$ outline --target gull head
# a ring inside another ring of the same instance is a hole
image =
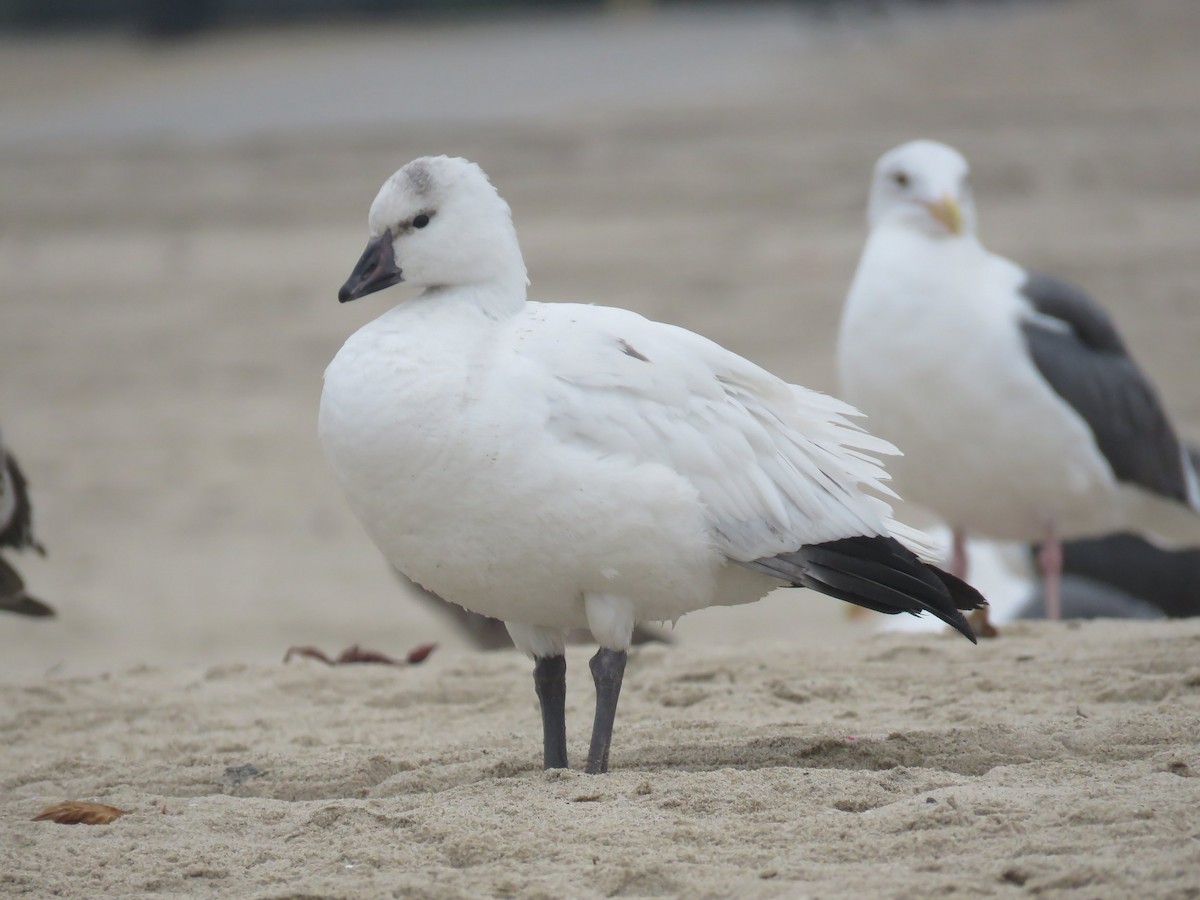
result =
[[[417,158],[400,169],[385,182],[371,206],[368,220],[370,239],[361,257],[337,296],[341,302],[351,301],[402,282],[425,288],[485,285],[522,290],[527,277],[508,206],[479,167],[466,159],[439,156]]]
[[[969,167],[965,158],[952,147],[930,140],[916,140],[894,148],[882,156],[875,166],[868,209],[868,218],[871,228],[886,224],[913,228],[934,237],[953,237],[973,234],[975,229],[975,211],[969,180]]]

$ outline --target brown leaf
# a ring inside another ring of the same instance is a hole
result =
[[[367,664],[402,665],[399,661],[383,653],[362,648],[356,644],[343,651],[334,661],[334,665],[357,664]]]
[[[126,815],[127,811],[99,803],[75,801],[66,801],[47,808],[33,818],[33,821],[51,821],[61,824],[107,825],[113,822],[121,816]]]
[[[434,642],[420,645],[409,651],[407,658],[408,663],[413,664],[418,664],[426,660],[427,658],[437,646]]]
[[[333,666],[352,664],[372,663],[396,666],[413,665],[423,662],[435,648],[437,644],[430,643],[419,645],[411,650],[402,661],[376,651],[365,649],[356,644],[346,649],[335,658],[331,658],[318,648],[311,646],[295,646],[288,649],[284,658],[285,663],[289,662],[293,655],[316,659]]]
[[[288,663],[293,655],[301,656],[319,660],[329,665],[334,665],[334,661],[332,660],[318,648],[311,646],[294,646],[289,648],[286,652],[283,662]]]

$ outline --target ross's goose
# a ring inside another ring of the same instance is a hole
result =
[[[347,302],[404,281],[423,290],[350,336],[325,373],[318,427],[326,455],[357,516],[388,560],[411,579],[449,601],[505,621],[515,644],[535,660],[534,680],[542,711],[545,767],[566,767],[564,632],[588,627],[601,647],[591,662],[598,700],[586,771],[606,772],[613,721],[631,636],[640,621],[670,621],[705,606],[754,602],[779,585],[801,585],[888,613],[929,611],[975,640],[961,613],[984,602],[975,590],[919,560],[910,546],[919,536],[892,522],[878,456],[895,450],[849,422],[855,411],[837,400],[786,383],[699,335],[616,308],[526,301],[526,271],[508,207],[479,167],[461,158],[426,157],[405,165],[384,184],[369,211],[369,243],[338,297]]]

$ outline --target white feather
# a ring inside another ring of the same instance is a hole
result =
[[[945,145],[919,140],[887,152],[877,165],[869,206],[871,229],[843,313],[838,344],[839,381],[846,398],[863,410],[873,431],[897,444],[905,455],[890,466],[899,494],[934,511],[954,528],[996,539],[1027,542],[1043,540],[1050,522],[1063,538],[1101,535],[1128,528],[1200,540],[1200,518],[1184,507],[1118,482],[1087,423],[1047,382],[1030,356],[1020,329],[1025,321],[1068,332],[1063,322],[1038,313],[1020,291],[1029,274],[1017,265],[988,251],[974,235],[975,216],[963,156]],[[952,234],[929,209],[949,196],[962,208],[963,233]],[[1185,466],[1190,491],[1194,478]]]
[[[443,158],[424,161],[419,197],[402,170],[387,183],[371,210],[373,235],[423,209],[436,211],[426,229],[397,235],[392,253],[408,280],[429,289],[361,329],[348,340],[326,371],[320,418],[322,444],[354,510],[387,558],[416,582],[452,601],[518,625],[510,631],[528,653],[547,648],[551,631],[588,625],[607,647],[627,645],[634,622],[675,619],[692,609],[757,600],[780,582],[733,564],[845,537],[894,533],[920,549],[922,536],[891,523],[885,472],[876,458],[895,449],[849,422],[857,412],[842,402],[793,386],[696,334],[615,308],[525,301],[524,272],[507,208],[473,164]],[[469,256],[465,278],[456,278],[457,265]]]

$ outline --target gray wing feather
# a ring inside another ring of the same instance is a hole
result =
[[[1133,360],[1107,314],[1081,290],[1051,277],[1030,273],[1021,291],[1041,316],[1021,323],[1027,347],[1035,365],[1054,391],[1084,419],[1117,479],[1189,504],[1188,476],[1184,452],[1152,385]]]

